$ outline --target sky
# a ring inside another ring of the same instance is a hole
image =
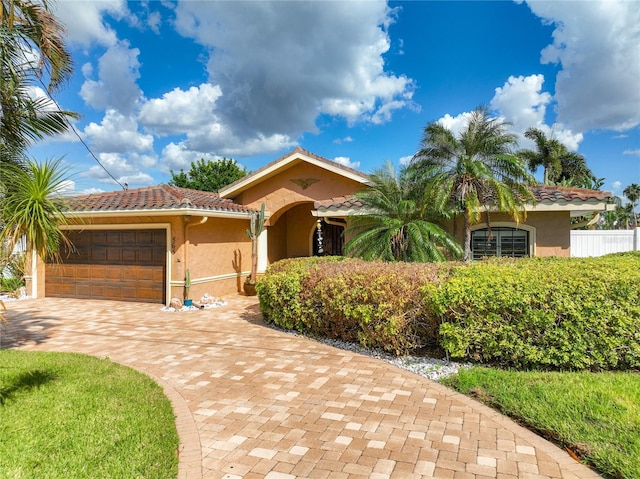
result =
[[[72,177],[67,191],[77,194],[141,187],[168,183],[172,174],[200,159],[233,158],[250,172],[299,147],[369,174],[389,160],[399,167],[407,163],[419,147],[424,126],[438,120],[456,132],[464,125],[466,113],[485,104],[494,116],[512,123],[511,130],[520,135],[522,149],[534,146],[521,135],[529,127],[537,127],[584,156],[595,175],[606,179],[602,188],[620,196],[629,183],[640,183],[640,1],[408,1],[183,1],[57,0],[52,9],[68,30],[66,36],[74,61],[74,74],[67,86],[54,96],[62,108],[82,114],[73,125],[107,173],[73,134],[48,139],[29,151],[37,159],[62,158]]]

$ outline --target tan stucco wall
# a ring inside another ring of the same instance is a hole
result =
[[[287,231],[288,223],[286,214],[284,214],[273,224],[267,228],[268,240],[268,263],[270,264],[286,257],[287,253]]]
[[[237,202],[258,209],[263,202],[270,215],[268,222],[268,255],[269,263],[288,257],[310,256],[310,236],[316,221],[312,213],[315,201],[348,196],[364,188],[363,184],[314,165],[306,163],[299,163],[288,168],[269,178],[265,179],[233,198]],[[314,179],[319,180],[304,189],[290,180],[294,179]]]
[[[243,192],[233,199],[237,202],[255,208],[259,208],[261,203],[265,203],[267,211],[274,215],[283,208],[286,210],[292,204],[322,200],[349,195],[363,188],[362,184],[311,164],[305,163],[300,163],[285,170],[270,178],[266,179]],[[311,179],[320,180],[310,185],[305,189],[290,181],[294,179]]]
[[[209,218],[206,223],[188,227],[188,245],[187,259],[192,281],[190,296],[194,299],[199,299],[206,293],[215,296],[240,292],[247,272],[251,270],[251,242],[247,237],[245,231],[248,225],[246,220],[219,218]],[[226,279],[215,278],[221,276],[233,276]],[[185,261],[177,256],[176,261]]]
[[[535,228],[535,255],[539,257],[550,256],[570,257],[570,214],[567,210],[558,212],[528,212],[527,216],[525,221],[521,223]],[[464,228],[462,218],[457,218],[455,225],[448,227],[450,234],[451,232],[462,245],[464,238]],[[508,215],[495,213],[490,215],[492,224],[499,222],[509,222],[513,223],[513,219]],[[483,216],[482,224],[486,224]]]

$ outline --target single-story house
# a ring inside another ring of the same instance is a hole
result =
[[[165,185],[79,196],[70,199],[70,225],[64,226],[74,247],[62,249],[60,263],[33,257],[31,275],[27,277],[28,292],[35,297],[49,296],[139,301],[168,303],[172,297],[183,298],[186,270],[190,272],[192,298],[199,298],[206,293],[215,296],[241,292],[251,264],[251,244],[245,233],[252,211],[266,205],[266,227],[259,239],[258,271],[263,272],[267,265],[281,259],[322,254],[342,254],[344,246],[344,230],[351,214],[356,214],[362,206],[352,195],[370,184],[367,175],[296,147],[297,149],[215,193],[197,191]],[[473,250],[476,257],[492,255],[525,256],[570,256],[570,217],[610,209],[611,194],[607,192],[541,185],[532,188],[537,204],[527,207],[527,220],[517,225],[504,215],[492,214],[493,237],[488,240],[485,224],[474,225]],[[462,241],[463,230],[461,221],[448,225],[454,235]]]

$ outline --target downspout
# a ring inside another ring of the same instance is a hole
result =
[[[188,234],[188,230],[190,227],[202,225],[208,221],[208,217],[204,216],[196,223],[190,223],[191,217],[183,216],[184,224],[184,240],[183,269],[184,269],[183,276],[183,280],[188,268],[188,254],[190,243]]]

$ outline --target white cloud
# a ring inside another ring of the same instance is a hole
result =
[[[409,156],[404,156],[399,158],[399,164],[403,166],[408,166],[411,162],[413,158],[413,155],[407,155]]]
[[[582,133],[575,133],[558,123],[550,126],[545,123],[545,119],[547,107],[552,101],[552,96],[547,92],[542,91],[545,76],[539,75],[521,76],[516,77],[510,76],[503,86],[495,89],[495,94],[490,103],[491,108],[498,111],[505,120],[513,124],[511,130],[521,136],[521,148],[532,148],[534,143],[522,136],[527,129],[532,127],[542,130],[547,136],[555,138],[565,145],[570,151],[576,151],[583,138]]]
[[[209,73],[211,82],[220,86],[222,93],[216,104],[219,120],[240,140],[255,139],[259,134],[268,139],[278,135],[296,139],[302,132],[316,130],[315,120],[322,113],[342,117],[352,124],[359,121],[381,123],[389,120],[394,110],[412,105],[411,100],[414,84],[411,79],[385,72],[383,55],[389,50],[389,39],[386,29],[393,19],[393,13],[383,0],[363,2],[182,2],[176,6],[176,27],[181,34],[190,37],[210,49]]]
[[[343,138],[338,138],[332,141],[336,144],[348,143],[353,142],[353,138],[351,136],[347,136]]]
[[[82,69],[86,79],[81,88],[80,95],[87,104],[97,109],[114,108],[125,114],[131,113],[138,103],[142,93],[136,82],[140,75],[139,71],[140,65],[137,58],[141,51],[136,48],[130,48],[127,41],[111,45],[98,61],[98,80],[94,80],[89,77],[93,74],[93,67],[85,64]]]
[[[626,149],[628,150],[624,150],[623,153],[625,155],[631,155],[640,156],[640,149]]]
[[[139,120],[147,128],[159,134],[180,134],[199,129],[208,130],[208,133],[213,133],[215,129],[223,129],[215,112],[216,102],[222,94],[220,86],[209,84],[202,84],[197,87],[192,87],[186,91],[176,88],[170,92],[166,93],[160,98],[150,100],[143,104],[139,114]]]
[[[619,190],[621,188],[622,184],[620,181],[613,181],[612,184],[613,190]]]
[[[53,11],[60,21],[65,25],[67,32],[67,38],[70,42],[88,46],[94,42],[106,46],[114,45],[117,40],[115,32],[103,20],[103,16],[110,15],[117,19],[129,15],[125,0],[102,0],[98,1],[60,1],[53,3]]]
[[[640,76],[640,56],[637,49],[640,44],[640,9],[635,1],[620,0],[572,2],[557,2],[530,0],[526,1],[533,13],[542,18],[545,23],[554,25],[553,42],[541,51],[541,63],[558,63],[563,68],[556,77],[555,91],[558,119],[570,129],[583,132],[594,129],[609,129],[624,131],[640,124],[640,91],[638,87]]]
[[[92,122],[85,128],[84,132],[90,141],[92,148],[96,151],[103,153],[112,153],[145,152],[152,151],[154,140],[153,135],[140,133],[138,130],[138,124],[133,118],[125,116],[114,110],[107,110],[107,111],[100,125]]]
[[[471,113],[469,112],[464,112],[454,117],[447,113],[441,118],[438,121],[440,124],[449,130],[457,137],[460,133],[466,126],[468,124]]]
[[[100,162],[113,176],[117,178],[120,184],[128,183],[129,186],[147,186],[156,183],[153,177],[143,171],[148,169],[155,165],[156,161],[154,156],[148,155],[143,155],[133,154],[126,156],[116,153],[100,153],[98,156]],[[98,164],[88,169],[84,174],[84,176],[94,179],[102,183],[115,184],[112,178]]]
[[[333,161],[342,165],[349,168],[358,169],[360,165],[359,161],[352,162],[349,157],[340,156],[334,158]]]
[[[181,169],[188,170],[192,162],[196,162],[202,158],[206,161],[208,160],[215,161],[221,158],[220,156],[187,149],[186,145],[183,143],[177,144],[173,143],[170,143],[163,149],[161,157],[162,168],[166,171],[172,170],[177,171]]]

